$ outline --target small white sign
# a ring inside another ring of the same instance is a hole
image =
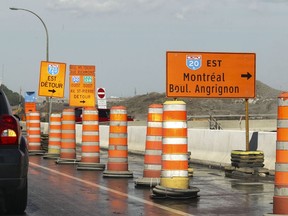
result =
[[[98,108],[99,109],[107,109],[107,103],[106,99],[99,99],[97,100],[98,104],[97,102]]]

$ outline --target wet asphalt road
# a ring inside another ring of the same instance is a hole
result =
[[[151,189],[147,188],[134,188],[134,180],[139,177],[142,177],[143,165],[143,156],[135,155],[129,155],[129,170],[133,172],[134,178],[103,178],[103,171],[80,171],[76,169],[76,165],[62,165],[56,164],[54,160],[43,159],[41,156],[30,156],[28,205],[25,216],[93,216],[98,215],[113,216],[132,215],[130,216],[159,215],[171,216],[178,215],[252,215],[258,216],[268,213],[272,213],[273,207],[272,203],[274,191],[274,182],[270,181],[256,182],[227,178],[223,171],[202,166],[194,165],[194,175],[190,180],[190,185],[200,189],[199,198],[186,200],[150,199]],[[106,164],[107,159],[106,152],[103,152],[100,162]]]

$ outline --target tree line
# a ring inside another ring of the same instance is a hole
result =
[[[20,93],[14,92],[6,87],[6,86],[2,84],[0,87],[4,92],[6,95],[11,106],[15,106],[21,104],[21,106],[24,102],[24,97],[19,94]]]

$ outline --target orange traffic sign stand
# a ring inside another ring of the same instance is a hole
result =
[[[85,66],[87,65],[70,65],[70,84],[69,93],[70,91],[69,98],[69,102],[70,106],[91,107],[95,107],[95,66],[91,65]]]
[[[205,98],[255,98],[255,65],[256,53],[225,53],[193,52],[166,52],[166,93],[167,97],[182,97]]]
[[[231,53],[209,52],[184,52],[168,51],[166,54],[166,96],[176,98],[180,97],[203,98],[245,98],[246,131],[246,151],[249,151],[249,129],[248,98],[255,98],[256,57],[256,53]]]
[[[65,83],[66,65],[65,63],[52,62],[42,61],[41,64],[40,69],[39,86],[38,95],[41,96],[54,97],[63,98],[64,96]]]

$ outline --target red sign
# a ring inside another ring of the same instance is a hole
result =
[[[98,88],[97,93],[98,98],[100,99],[104,99],[105,97],[105,89],[101,88]]]

